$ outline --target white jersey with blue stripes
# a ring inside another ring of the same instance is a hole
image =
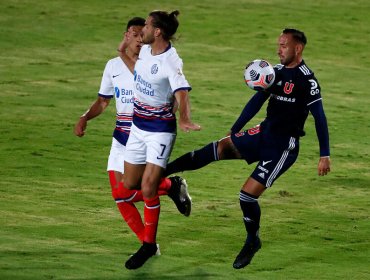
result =
[[[133,86],[133,75],[119,56],[108,61],[104,70],[99,91],[99,96],[106,98],[115,98],[116,104],[116,127],[113,135],[121,144],[126,145],[127,140],[132,123],[134,97]]]
[[[141,49],[138,59],[135,66],[134,79],[134,117],[133,121],[136,126],[143,130],[155,132],[174,132],[176,129],[176,121],[175,116],[172,111],[174,100],[174,95],[176,91],[183,89],[190,91],[191,88],[182,71],[183,65],[181,58],[178,55],[175,48],[170,45],[165,52],[158,55],[152,55],[150,45],[144,45]]]

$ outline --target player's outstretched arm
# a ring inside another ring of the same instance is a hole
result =
[[[75,135],[80,137],[84,136],[87,125],[87,121],[96,117],[102,113],[109,104],[110,100],[110,99],[99,96],[98,98],[93,104],[80,118],[76,124],[74,128],[74,133]]]
[[[196,124],[194,124],[191,120],[190,106],[190,102],[188,92],[187,90],[178,90],[175,94],[176,100],[179,106],[178,110],[179,112],[179,125],[180,129],[186,132],[188,132],[191,130],[197,131],[201,129],[200,125]]]
[[[240,115],[234,124],[231,129],[231,133],[236,133],[240,131],[258,112],[261,108],[265,101],[269,98],[269,94],[266,93],[262,91],[257,91],[247,103],[244,108]]]

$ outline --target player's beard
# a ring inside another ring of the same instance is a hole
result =
[[[154,34],[148,33],[150,34],[143,34],[142,39],[143,44],[152,44],[154,42],[155,38],[154,39]]]
[[[286,52],[285,55],[279,55],[280,63],[283,65],[288,67],[295,62],[297,58],[295,54],[292,52]]]
[[[294,60],[294,57],[281,57],[280,55],[280,63],[283,65],[287,66],[291,64]]]

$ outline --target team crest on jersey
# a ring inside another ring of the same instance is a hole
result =
[[[156,74],[158,72],[158,68],[157,64],[154,64],[151,68],[151,74]]]
[[[295,84],[286,82],[284,86],[284,93],[286,94],[290,94],[292,91],[294,87],[294,85]]]

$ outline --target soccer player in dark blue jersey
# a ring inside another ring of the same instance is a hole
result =
[[[243,219],[247,233],[247,237],[244,245],[234,261],[233,266],[236,270],[242,268],[249,264],[255,254],[261,247],[261,241],[259,237],[260,219],[261,214],[258,199],[267,188],[271,187],[275,180],[292,166],[298,157],[299,149],[299,138],[305,135],[304,124],[310,111],[314,118],[316,131],[319,142],[320,157],[318,164],[318,176],[324,176],[330,172],[330,159],[329,136],[326,118],[323,107],[320,86],[314,74],[303,59],[302,54],[307,42],[305,34],[299,30],[287,28],[283,30],[278,39],[278,55],[281,63],[274,67],[276,75],[274,83],[270,88],[264,91],[258,91],[249,101],[232,127],[228,136],[209,144],[198,150],[185,154],[167,165],[166,175],[181,171],[198,169],[214,161],[232,159],[245,159],[248,164],[258,162],[257,166],[241,188],[240,195],[240,206],[243,213]],[[240,130],[256,115],[266,100],[268,99],[267,116],[259,125],[244,131]]]

